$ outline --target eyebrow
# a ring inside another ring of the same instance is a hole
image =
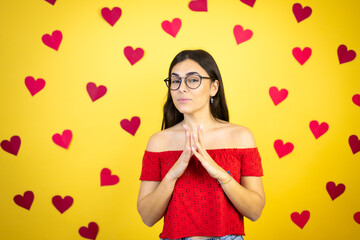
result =
[[[190,72],[186,73],[186,76],[188,76],[192,74],[197,74],[201,75],[197,72]],[[179,76],[179,74],[175,73],[170,74],[173,75]]]

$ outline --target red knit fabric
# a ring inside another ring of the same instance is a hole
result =
[[[183,174],[177,181],[170,201],[166,212],[164,216],[164,223],[163,230],[159,237],[174,239],[193,236],[224,236],[229,234],[240,235],[245,235],[244,229],[243,217],[234,207],[218,183],[216,179],[212,178],[202,166],[197,158],[193,155],[188,167]],[[209,149],[208,148],[207,152],[217,164],[230,173],[236,181],[240,183],[240,176],[263,176],[261,160],[257,147],[252,148]],[[140,180],[153,181],[161,181],[180,156],[183,150],[175,151],[151,152],[145,150],[143,158]]]

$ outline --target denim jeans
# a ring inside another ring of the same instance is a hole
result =
[[[210,238],[208,239],[201,239],[204,240],[244,240],[243,236],[241,235],[226,235],[226,236]],[[160,240],[193,240],[193,239],[189,237],[184,237],[186,238],[174,239],[161,239],[160,237]]]

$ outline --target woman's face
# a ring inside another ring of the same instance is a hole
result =
[[[171,71],[171,75],[177,75],[182,78],[181,85],[176,91],[170,90],[171,96],[175,106],[178,110],[180,112],[184,114],[190,114],[195,112],[205,107],[209,107],[210,97],[216,95],[218,89],[219,81],[211,82],[211,79],[203,78],[199,87],[195,89],[191,89],[185,84],[184,77],[188,76],[189,73],[197,73],[201,76],[205,77],[209,77],[206,71],[196,62],[190,59],[187,59],[183,61],[178,63],[173,67]]]

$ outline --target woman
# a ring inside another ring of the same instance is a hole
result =
[[[143,164],[140,178],[141,182],[137,205],[138,210],[144,223],[148,226],[152,226],[164,216],[164,224],[160,239],[205,239],[238,240],[243,239],[244,231],[243,216],[253,221],[259,219],[265,204],[265,196],[262,183],[263,174],[260,156],[252,134],[248,128],[230,123],[228,113],[221,76],[215,61],[210,54],[202,50],[186,50],[179,53],[172,62],[169,69],[169,76],[165,81],[168,87],[168,97],[164,106],[162,130],[152,135],[149,140],[143,158]]]

